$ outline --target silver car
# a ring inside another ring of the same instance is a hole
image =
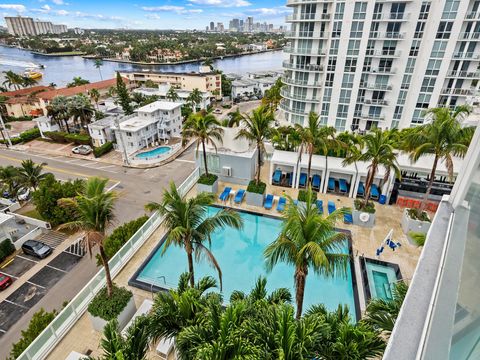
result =
[[[88,145],[79,145],[81,146],[74,147],[72,150],[73,153],[76,154],[84,155],[88,155],[93,151],[91,147]]]

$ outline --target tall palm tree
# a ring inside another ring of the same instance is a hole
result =
[[[36,164],[30,159],[22,161],[21,165],[18,169],[18,174],[20,182],[25,186],[29,188],[37,189],[41,181],[45,179],[48,175],[48,173],[42,173],[44,165],[48,165],[46,163]]]
[[[33,86],[37,84],[38,82],[38,80],[30,77],[28,76],[23,76],[22,79],[22,86],[25,87]]]
[[[22,76],[10,70],[8,71],[2,71],[5,75],[5,79],[3,83],[1,83],[11,89],[12,87],[16,90],[18,90],[23,86],[24,80]]]
[[[281,94],[281,90],[283,86],[283,82],[282,82],[281,78],[278,78],[275,83],[270,89],[266,91],[264,96],[262,100],[262,104],[268,108],[273,114],[277,111],[279,105],[282,98]]]
[[[16,196],[18,189],[19,191],[19,186],[18,169],[11,165],[3,167],[0,167],[0,183],[3,189],[8,191],[10,197]]]
[[[320,129],[321,129],[320,120],[319,116],[314,112],[310,112],[308,118],[308,123],[306,127],[297,124],[296,129],[299,134],[301,138],[301,148],[307,152],[308,156],[308,161],[307,174],[308,184],[310,184],[311,165],[313,154],[316,153],[320,145],[325,145],[325,141],[320,144],[321,140]],[[326,146],[322,146],[322,151],[323,149]]]
[[[270,135],[272,131],[271,125],[274,121],[273,113],[263,106],[253,110],[251,115],[245,115],[242,120],[241,126],[235,139],[245,139],[256,144],[257,152],[257,160],[256,183],[259,184],[260,180],[262,161],[262,156],[265,151],[265,141]]]
[[[165,217],[165,222],[166,226],[169,230],[162,252],[163,255],[170,246],[176,246],[183,247],[187,254],[188,265],[191,285],[193,287],[195,283],[194,278],[194,273],[193,256],[199,261],[204,256],[217,271],[220,283],[220,288],[222,288],[222,275],[220,267],[216,259],[210,249],[211,245],[211,236],[214,231],[227,227],[232,227],[238,229],[242,228],[243,222],[241,218],[237,212],[226,209],[222,209],[212,216],[208,216],[208,207],[214,203],[215,195],[207,193],[201,193],[192,198],[186,199],[186,197],[181,196],[173,182],[170,182],[170,190],[165,190],[163,196],[163,201],[160,203],[153,202],[146,205],[146,209],[151,211],[155,210]]]
[[[98,111],[98,102],[100,98],[100,94],[98,90],[94,88],[95,89],[91,89],[89,92],[90,99],[94,102],[97,109]]]
[[[101,73],[101,68],[103,65],[103,60],[101,59],[95,59],[94,63],[95,69],[96,67],[99,71],[101,81],[102,79],[103,81],[102,71]]]
[[[367,206],[370,197],[371,187],[380,166],[382,166],[385,170],[384,182],[388,180],[392,171],[394,171],[397,177],[401,176],[397,160],[397,152],[395,151],[395,147],[398,143],[399,139],[397,130],[383,130],[376,128],[362,137],[364,146],[362,151],[358,153],[354,153],[346,157],[344,161],[345,164],[353,163],[356,161],[362,161],[370,163],[368,170],[365,186],[365,198],[363,206]]]
[[[392,300],[386,300],[378,298],[371,299],[367,306],[363,320],[374,327],[388,334],[392,332],[399,313],[408,290],[408,285],[403,282],[397,282],[392,288]]]
[[[453,179],[453,156],[463,156],[467,153],[469,140],[473,134],[473,128],[462,128],[460,121],[470,113],[471,109],[467,106],[459,106],[453,112],[448,108],[435,108],[427,110],[427,115],[431,115],[432,121],[416,128],[405,136],[404,146],[406,150],[410,152],[410,159],[415,162],[424,156],[434,155],[434,159],[426,192],[419,208],[416,215],[421,216],[426,207],[430,195],[439,161],[444,161],[446,165],[450,179]]]
[[[191,104],[193,110],[195,111],[197,107],[202,101],[203,99],[202,94],[198,88],[194,88],[187,98],[187,102]]]
[[[178,100],[179,98],[178,94],[176,90],[173,86],[171,86],[168,91],[166,95],[166,99],[172,102],[174,102]]]
[[[95,177],[87,179],[83,191],[74,198],[64,199],[59,200],[59,205],[71,208],[75,213],[76,220],[61,225],[60,228],[80,230],[85,232],[84,241],[91,257],[94,246],[98,246],[100,257],[105,271],[107,295],[110,298],[112,294],[113,284],[107,255],[104,248],[104,243],[107,228],[115,218],[113,213],[116,197],[115,193],[106,191],[106,185],[109,179],[102,179]]]
[[[202,111],[195,114],[191,114],[183,125],[182,134],[182,139],[183,145],[186,145],[190,139],[196,139],[196,151],[198,156],[199,147],[202,146],[204,166],[206,175],[209,176],[207,162],[206,144],[212,145],[217,151],[217,147],[215,141],[222,142],[223,129],[220,128],[220,124],[214,115]]]
[[[307,276],[310,268],[316,273],[328,276],[336,276],[345,274],[349,256],[341,252],[348,238],[345,233],[335,231],[335,223],[343,214],[342,208],[325,217],[319,213],[312,196],[312,191],[309,187],[305,206],[295,206],[292,198],[288,197],[288,205],[283,218],[283,223],[281,232],[277,239],[267,246],[264,252],[268,271],[272,269],[277,263],[282,262],[292,264],[295,268],[294,276],[297,308],[296,316],[299,320],[302,314],[304,294]]]
[[[69,114],[74,120],[75,122],[80,121],[81,127],[85,129],[90,122],[94,115],[94,110],[89,99],[83,94],[79,94],[69,98],[68,101],[67,106]]]
[[[234,111],[229,113],[228,115],[228,119],[227,123],[228,127],[238,127],[243,119],[243,115],[241,113],[239,108],[237,107],[238,108]]]
[[[61,129],[66,129],[67,132],[70,133],[70,130],[68,122],[71,116],[69,108],[69,103],[68,99],[64,96],[56,96],[50,103],[47,107],[47,115],[53,119],[57,123]]]
[[[72,82],[68,83],[67,86],[68,88],[73,87],[85,85],[90,83],[90,81],[82,78],[83,77],[78,76],[73,78]]]
[[[287,151],[297,151],[302,142],[301,136],[298,131],[298,127],[288,126],[279,126],[281,127],[273,128],[270,135],[270,139],[275,149]]]

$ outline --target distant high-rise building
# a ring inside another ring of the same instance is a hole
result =
[[[36,35],[47,34],[51,34],[55,33],[53,31],[54,26],[51,22],[47,21],[43,21],[37,20],[39,21],[34,21],[35,31],[36,29]]]
[[[245,20],[241,19],[239,21],[239,28],[238,26],[239,31],[243,31],[244,29],[244,21]]]
[[[17,17],[5,17],[5,21],[7,25],[8,31],[11,34],[17,36],[31,36],[47,34],[58,34],[63,33],[68,31],[68,30],[66,25],[59,25],[53,24],[48,21],[34,20],[30,17],[15,16]]]
[[[224,27],[223,23],[219,22],[217,24],[217,30],[218,32],[222,32],[224,31]]]
[[[246,27],[245,25],[246,31],[250,32],[253,31],[253,27],[254,25],[253,21],[253,17],[248,17],[246,21]]]
[[[240,20],[236,18],[231,20],[229,26],[229,30],[234,31],[239,31],[244,30],[240,28]]]
[[[210,31],[214,31],[215,29],[215,25],[213,21],[211,22],[210,23]]]

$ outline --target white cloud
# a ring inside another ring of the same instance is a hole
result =
[[[158,20],[162,18],[157,14],[155,13],[150,13],[152,14],[146,14],[145,17],[149,19]]]
[[[203,5],[219,7],[244,7],[252,5],[253,4],[248,1],[244,0],[187,0],[190,2],[197,5]]]
[[[55,12],[57,15],[61,16],[65,16],[69,15],[69,12],[65,10],[59,10]]]
[[[57,5],[64,5],[64,1],[62,0],[52,0],[53,3]]]
[[[24,5],[18,4],[0,4],[0,9],[14,10],[15,11],[21,13],[26,11],[26,7]]]
[[[250,9],[245,11],[246,14],[259,16],[264,18],[267,17],[279,17],[284,16],[291,13],[291,12],[292,11],[285,7],[277,7],[273,8],[262,8]]]
[[[198,14],[203,12],[203,10],[201,9],[185,9],[187,8],[181,6],[163,5],[164,6],[148,7],[142,7],[142,10],[149,12],[174,12],[178,14]]]

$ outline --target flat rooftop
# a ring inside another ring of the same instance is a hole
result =
[[[157,120],[155,119],[146,118],[142,118],[135,116],[130,118],[129,118],[119,124],[120,130],[123,131],[136,132],[147,126],[148,126],[157,122]],[[115,126],[111,128],[118,128]]]
[[[166,111],[170,111],[180,107],[182,106],[182,103],[176,102],[160,101],[156,101],[152,103],[144,106],[136,110],[136,112],[149,113],[151,113],[160,110]]]

